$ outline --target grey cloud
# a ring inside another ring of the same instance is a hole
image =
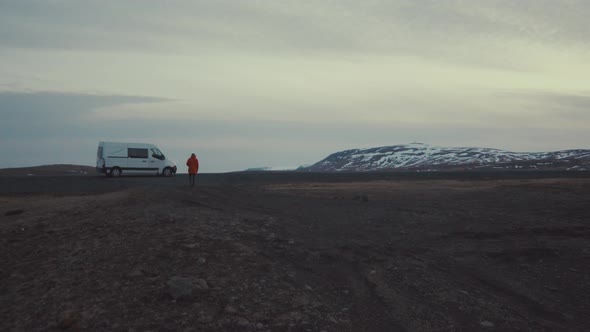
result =
[[[345,131],[360,139],[363,135],[374,136],[371,132],[353,128],[345,124],[311,124],[307,122],[260,120],[218,120],[213,117],[202,118],[197,115],[184,119],[174,118],[151,118],[147,116],[112,118],[95,118],[86,116],[98,111],[102,108],[126,104],[149,103],[162,103],[162,112],[166,112],[168,99],[142,96],[104,95],[46,92],[0,92],[0,131],[4,138],[13,139],[31,138],[40,139],[70,139],[97,138],[106,139],[120,137],[149,137],[155,135],[162,138],[174,138],[191,137],[201,139],[230,137],[248,140],[263,140],[271,138],[279,141],[305,138],[312,140],[325,140],[325,136],[334,136]]]
[[[142,96],[104,95],[46,92],[0,92],[0,131],[4,137],[9,138],[21,135],[31,135],[39,138],[60,136],[75,133],[83,134],[92,131],[92,123],[88,123],[85,116],[99,108],[125,104],[163,102],[168,99]]]
[[[566,94],[550,93],[545,94],[537,94],[530,97],[537,98],[544,102],[549,102],[553,104],[560,105],[571,108],[585,110],[588,112],[590,109],[590,95],[576,95]]]
[[[10,46],[21,47],[109,50],[142,50],[160,52],[178,52],[182,47],[181,43],[198,44],[204,48],[217,44],[244,42],[253,42],[242,40],[249,32],[256,34],[263,29],[272,27],[274,16],[258,10],[244,2],[224,1],[196,1],[192,2],[172,1],[164,3],[160,1],[124,2],[117,1],[53,2],[20,1],[1,5],[0,18],[0,43]]]
[[[548,91],[544,92],[534,91],[518,92],[510,92],[499,94],[504,97],[524,100],[536,106],[534,111],[542,115],[578,123],[583,122],[590,123],[590,94],[567,94]]]
[[[0,104],[3,110],[2,114],[7,111],[12,110],[22,112],[39,109],[46,107],[53,111],[66,112],[95,109],[101,107],[132,103],[141,103],[169,101],[168,99],[155,97],[143,96],[111,95],[88,94],[57,92],[19,92],[5,91],[0,93]]]
[[[523,92],[511,92],[501,93],[500,96],[512,98],[522,99],[541,104],[555,107],[556,106],[563,108],[578,110],[590,110],[590,94],[567,94],[548,91],[525,91]]]
[[[234,1],[228,0],[166,1],[148,0],[139,2],[109,1],[75,1],[43,2],[24,0],[16,2],[7,1],[0,4],[0,45],[8,48],[47,49],[186,55],[194,56],[202,53],[217,52],[232,54],[241,53],[309,58],[320,54],[338,58],[348,58],[367,55],[404,56],[417,57],[429,61],[520,72],[536,72],[542,70],[542,65],[531,61],[523,45],[542,45],[550,49],[576,48],[585,50],[589,47],[585,32],[590,31],[590,4],[584,1],[572,0],[566,2],[527,0],[464,1],[458,0],[434,1],[381,0],[353,1]]]
[[[115,50],[136,48],[162,52],[179,51],[188,47],[206,49],[210,47],[237,47],[256,50],[297,50],[301,52],[333,49],[338,51],[373,52],[401,51],[452,57],[451,49],[476,40],[496,48],[497,38],[519,38],[530,41],[587,44],[586,32],[590,30],[590,4],[582,0],[564,2],[528,0],[524,1],[400,1],[279,2],[273,1],[249,2],[223,1],[174,1],[170,2],[152,1],[133,2],[99,1],[34,2],[30,1],[5,2],[0,5],[0,43],[13,46],[104,49]]]

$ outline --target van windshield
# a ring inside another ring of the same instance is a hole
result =
[[[103,157],[103,147],[101,146],[99,146],[97,152],[97,159],[102,159]]]
[[[165,160],[165,157],[159,149],[155,148],[151,148],[152,156],[154,158],[161,160]]]

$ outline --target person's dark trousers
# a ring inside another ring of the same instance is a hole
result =
[[[190,174],[189,172],[189,184],[191,187],[195,185],[195,174]]]

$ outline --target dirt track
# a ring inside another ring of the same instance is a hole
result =
[[[316,178],[254,179],[242,176],[237,178],[201,178],[201,186],[193,190],[184,187],[184,176],[173,179],[106,179],[91,177],[71,177],[65,186],[52,178],[0,178],[5,195],[0,197],[0,330],[88,329],[93,330],[390,331],[457,330],[584,330],[590,326],[587,313],[590,302],[590,179],[516,179],[477,181],[377,179],[320,181]]]

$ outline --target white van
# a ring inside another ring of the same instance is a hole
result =
[[[97,153],[97,158],[96,169],[98,173],[102,173],[112,177],[117,177],[123,174],[150,175],[160,175],[168,177],[174,175],[177,170],[176,164],[172,161],[166,158],[162,152],[154,144],[137,143],[99,142]]]

